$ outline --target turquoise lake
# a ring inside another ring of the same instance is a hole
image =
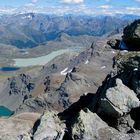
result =
[[[0,117],[5,116],[9,116],[13,115],[14,112],[3,106],[0,106]]]

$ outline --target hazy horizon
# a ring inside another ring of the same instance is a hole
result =
[[[61,15],[66,14],[78,14],[97,15],[101,15],[106,14],[110,15],[117,14],[129,14],[140,15],[140,0],[127,0],[123,1],[119,0],[118,1],[114,0],[52,0],[54,1],[50,0],[3,0],[5,1],[0,1],[0,13],[3,14],[23,13],[28,12],[42,13],[51,14],[57,14]]]

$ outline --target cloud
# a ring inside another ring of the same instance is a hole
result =
[[[140,15],[140,7],[126,7],[126,11],[130,13],[131,14]]]
[[[36,5],[39,0],[30,0],[32,1],[26,4],[25,5],[25,6],[30,7],[32,7]]]
[[[113,7],[110,5],[102,5],[97,8],[105,9],[109,9]]]
[[[0,7],[0,14],[14,14],[16,10],[16,8],[14,7],[10,7],[6,6],[4,7]]]
[[[37,1],[39,0],[33,0],[30,2],[35,3],[39,2]]]
[[[25,6],[30,7],[34,6],[36,5],[32,3],[28,3],[26,4],[25,5]]]
[[[63,3],[72,4],[76,4],[83,3],[85,1],[83,0],[63,0]]]
[[[81,4],[77,4],[73,6],[69,5],[66,5],[62,7],[63,6],[52,6],[40,7],[36,5],[37,6],[26,6],[15,9],[16,8],[0,8],[0,13],[21,13],[19,12],[24,13],[31,12],[38,13],[53,14],[57,15],[74,14],[78,14],[82,15],[82,14],[95,16],[100,15],[107,15],[124,14],[129,14],[140,15],[140,8],[136,7],[132,7],[120,8],[108,6],[103,5],[99,7],[88,7],[87,5]]]
[[[33,12],[37,13],[54,14],[58,15],[71,14],[77,14],[81,15],[83,14],[95,16],[98,15],[106,15],[123,14],[129,14],[140,15],[140,7],[137,6],[123,7],[124,8],[120,7],[114,6],[108,3],[104,4],[106,5],[94,6],[95,5],[90,6],[86,4],[85,0],[55,0],[55,2],[59,2],[57,4],[53,5],[47,5],[43,7],[44,6],[40,6],[37,2],[40,0],[30,0],[30,2],[23,6],[14,8],[8,7],[3,7],[5,8],[0,7],[0,13],[22,13]],[[51,2],[53,0],[46,0],[47,2]],[[103,0],[106,1],[110,1],[108,0]]]

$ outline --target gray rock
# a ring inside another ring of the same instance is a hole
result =
[[[116,129],[118,129],[120,132],[125,133],[134,133],[135,132],[134,125],[134,121],[131,117],[131,115],[127,115],[122,117],[117,120]]]
[[[15,110],[19,108],[20,104],[21,106],[25,100],[31,97],[31,93],[33,90],[35,86],[35,83],[34,83],[32,78],[28,75],[24,74],[20,74],[16,76],[14,76],[12,77],[7,79],[4,84],[1,90],[0,91],[0,104],[4,106],[5,106],[11,110],[15,111]]]
[[[45,112],[40,119],[40,123],[39,126],[38,126],[36,131],[33,136],[34,140],[42,140],[47,139],[52,140],[56,139],[57,140],[62,140],[65,133],[65,131],[66,127],[64,123],[62,123],[56,114],[57,113],[51,112]]]
[[[125,85],[126,85],[130,88],[133,89],[136,94],[137,94],[137,95],[139,99],[140,89],[140,76],[139,78],[140,72],[140,53],[138,52],[130,52],[126,53],[119,53],[114,59],[114,70],[113,70],[115,75],[112,76],[114,77],[116,76],[121,79]]]
[[[116,39],[111,39],[106,43],[109,45],[114,49],[119,49],[119,46],[120,40]]]
[[[140,77],[136,74],[134,75],[133,76],[131,82],[132,88],[139,97],[140,93]]]
[[[127,28],[124,29],[124,32],[123,39],[131,51],[132,50],[140,50],[140,46],[139,48],[140,44],[140,20],[137,20],[135,21],[129,25],[125,27]]]
[[[120,140],[125,137],[126,137],[126,136],[122,134],[121,136],[118,131],[114,129],[109,127],[104,121],[102,121],[96,113],[93,113],[88,110],[86,110],[86,112],[83,110],[81,110],[78,117],[75,121],[72,127],[72,139],[75,140],[104,140],[102,139],[106,140],[110,140],[108,139],[115,140],[120,139]]]
[[[114,118],[118,118],[130,112],[131,110],[132,109],[140,106],[140,102],[138,98],[137,98],[135,93],[123,84],[121,80],[120,79],[116,79],[116,86],[108,89],[106,91],[102,96],[100,100],[98,112],[102,114],[103,112],[103,114],[107,114],[108,116],[112,116]]]

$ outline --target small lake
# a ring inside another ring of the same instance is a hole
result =
[[[79,52],[83,49],[79,47],[78,49],[78,47],[76,48],[62,49],[63,50],[54,51],[51,53],[47,55],[39,57],[33,58],[22,58],[12,59],[15,61],[14,66],[19,67],[35,66],[40,65],[44,65],[46,64],[56,57],[60,55],[65,53],[66,52]]]
[[[0,71],[6,72],[7,70],[7,72],[11,71],[15,71],[21,69],[18,67],[0,67]]]
[[[14,112],[3,106],[0,106],[0,117],[5,116],[9,116],[13,115]]]

